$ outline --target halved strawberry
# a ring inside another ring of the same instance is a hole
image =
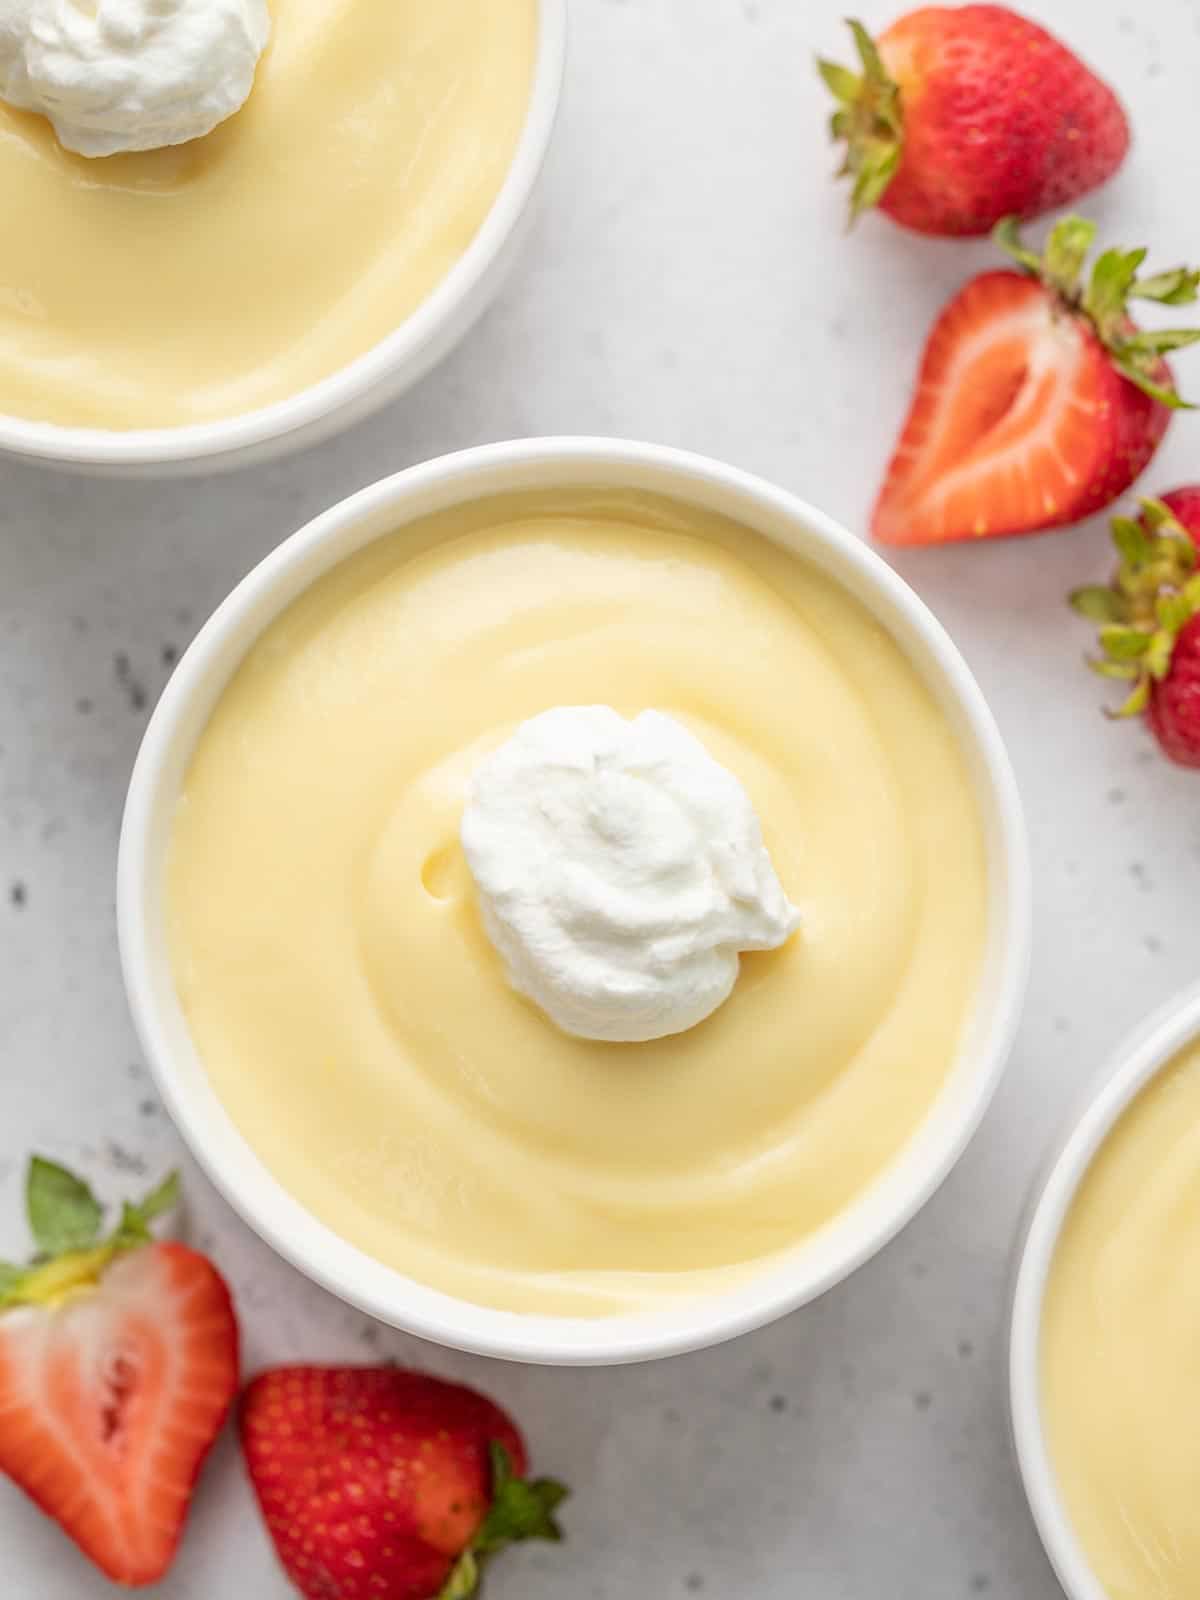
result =
[[[238,1378],[238,1333],[228,1289],[208,1259],[178,1244],[153,1241],[149,1224],[174,1203],[178,1182],[173,1176],[139,1206],[126,1205],[115,1232],[101,1241],[102,1210],[86,1185],[55,1164],[33,1158],[27,1185],[28,1214],[39,1253],[30,1267],[0,1266],[0,1469],[15,1481],[112,1580],[132,1587],[156,1582],[167,1570],[177,1548],[196,1478],[234,1399]]]
[[[1080,280],[1097,230],[1091,222],[1069,217],[1052,231],[1041,259],[1023,246],[1011,220],[996,230],[997,240],[1025,271],[992,271],[970,281],[940,315],[927,342],[912,405],[873,514],[872,532],[884,544],[911,545],[1036,532],[1081,520],[1117,498],[1148,464],[1180,399],[1163,354],[1200,339],[1200,329],[1138,331],[1126,309],[1132,298],[1176,305],[1195,300],[1200,274],[1181,267],[1147,279],[1136,277],[1146,252],[1106,250],[1097,260],[1085,287]]]

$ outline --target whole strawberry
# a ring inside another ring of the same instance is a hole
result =
[[[149,1224],[175,1203],[178,1182],[172,1177],[138,1206],[126,1205],[115,1230],[101,1238],[102,1210],[86,1185],[56,1164],[34,1157],[27,1180],[27,1207],[38,1254],[29,1268],[0,1264],[0,1470],[14,1480],[113,1581],[130,1587],[154,1583],[166,1573],[177,1549],[196,1479],[235,1397],[238,1381],[238,1331],[227,1287],[209,1261],[179,1244],[153,1241]]]
[[[244,1396],[241,1419],[242,1444],[249,1473],[283,1567],[306,1600],[462,1600],[476,1589],[481,1561],[511,1542],[532,1538],[557,1540],[562,1536],[552,1514],[567,1492],[552,1480],[525,1481],[526,1447],[512,1420],[488,1399],[468,1389],[415,1372],[388,1368],[293,1367],[268,1371],[254,1380]]]
[[[872,516],[872,533],[883,544],[920,545],[1036,532],[1076,522],[1104,508],[1126,490],[1151,459],[1180,400],[1164,354],[1200,340],[1200,329],[1139,330],[1128,308],[1135,299],[1175,306],[1195,300],[1200,274],[1180,267],[1151,277],[1138,277],[1146,251],[1106,250],[1084,271],[1097,232],[1093,223],[1069,217],[1052,229],[1041,258],[1024,247],[1012,220],[998,225],[996,239],[1022,270],[988,272],[971,280],[943,310],[927,340],[911,406]]]
[[[1113,535],[1121,559],[1111,586],[1090,586],[1074,591],[1071,601],[1077,612],[1100,624],[1101,655],[1089,662],[1100,675],[1131,684],[1127,699],[1114,715],[1124,717],[1143,715],[1166,755],[1179,765],[1200,769],[1200,556],[1200,486],[1190,486],[1156,499],[1143,499],[1140,519],[1114,518]]]
[[[839,103],[831,124],[834,138],[847,146],[842,174],[853,178],[851,216],[874,204],[906,228],[933,235],[986,235],[1003,216],[1033,217],[1068,204],[1110,178],[1121,165],[1129,145],[1129,126],[1117,97],[1068,48],[1035,23],[1000,5],[969,5],[958,7],[927,7],[905,15],[874,42],[860,23],[851,22],[862,68],[861,74],[824,60],[818,66]]]

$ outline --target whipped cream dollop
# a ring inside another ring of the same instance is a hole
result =
[[[773,868],[752,803],[742,785],[674,718],[650,709],[629,721],[607,706],[558,707],[528,721],[473,774],[461,826],[464,851],[478,890],[484,925],[513,985],[570,1035],[613,1042],[640,1042],[682,1032],[708,1017],[729,997],[738,977],[740,951],[778,948],[796,931],[800,921]]]
[[[47,116],[65,148],[90,158],[179,144],[204,136],[242,107],[251,92],[257,64],[270,36],[268,0],[0,0],[0,98],[13,106]]]

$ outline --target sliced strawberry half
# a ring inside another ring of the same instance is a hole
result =
[[[1080,279],[1097,230],[1092,223],[1071,217],[1052,231],[1042,259],[1024,248],[1011,221],[996,231],[999,241],[1025,270],[988,272],[970,281],[941,314],[927,342],[910,411],[873,514],[872,532],[884,544],[919,545],[1041,531],[1082,519],[1119,497],[1150,460],[1180,399],[1163,353],[1196,341],[1200,329],[1139,331],[1128,316],[1127,303],[1136,298],[1174,305],[1194,300],[1200,275],[1182,268],[1149,279],[1136,277],[1146,252],[1105,251],[1098,259],[1085,288]]]
[[[100,1242],[101,1210],[85,1186],[58,1166],[34,1159],[26,1193],[39,1254],[31,1268],[0,1268],[0,1468],[52,1517],[110,1579],[131,1586],[153,1583],[166,1573],[178,1545],[195,1481],[235,1397],[238,1377],[238,1333],[228,1289],[208,1259],[181,1245],[152,1240],[149,1223],[175,1200],[173,1178],[138,1207],[126,1206],[116,1231]]]

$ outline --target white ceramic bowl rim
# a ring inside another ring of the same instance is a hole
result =
[[[986,1110],[1011,1046],[1023,1001],[1030,945],[1030,875],[1023,821],[1015,781],[994,720],[962,658],[929,610],[872,550],[824,515],[760,479],[711,460],[660,447],[597,439],[554,439],[493,445],[438,459],[368,487],[317,518],[271,553],[213,614],[182,659],[151,719],[132,779],[122,832],[118,878],[118,922],[123,968],[134,1021],[168,1109],[209,1177],[255,1230],[309,1277],[370,1315],[447,1346],[523,1361],[588,1365],[647,1359],[710,1345],[762,1325],[818,1296],[881,1248],[924,1204],[958,1159]],[[973,771],[987,835],[991,870],[991,937],[979,999],[954,1072],[921,1127],[882,1177],[844,1213],[779,1263],[718,1296],[644,1314],[602,1318],[560,1318],[499,1312],[452,1298],[402,1276],[347,1243],[317,1221],[271,1177],[228,1118],[195,1054],[175,997],[161,926],[161,872],[173,805],[193,745],[236,664],[265,625],[321,574],[373,539],[418,517],[472,499],[513,491],[570,485],[651,490],[720,512],[785,543],[831,573],[879,618],[922,672],[956,728]]]
[[[1021,1254],[1014,1294],[1010,1346],[1010,1398],[1013,1436],[1022,1477],[1038,1531],[1061,1584],[1071,1600],[1112,1600],[1091,1568],[1064,1505],[1051,1459],[1042,1419],[1040,1380],[1041,1323],[1047,1280],[1062,1229],[1081,1183],[1118,1120],[1152,1079],[1190,1043],[1200,1038],[1200,988],[1198,984],[1168,1003],[1123,1042],[1101,1074],[1101,1087],[1090,1086],[1085,1110],[1076,1113],[1065,1139],[1059,1144],[1033,1210]]]
[[[134,469],[229,457],[312,427],[331,415],[352,407],[399,370],[420,363],[421,356],[477,295],[482,283],[514,234],[532,197],[553,133],[564,75],[567,27],[567,0],[539,0],[539,37],[532,92],[524,127],[510,169],[490,212],[468,248],[430,295],[388,336],[344,368],[275,404],[228,418],[169,428],[118,430],[61,426],[0,414],[0,451],[48,463],[107,469]]]

